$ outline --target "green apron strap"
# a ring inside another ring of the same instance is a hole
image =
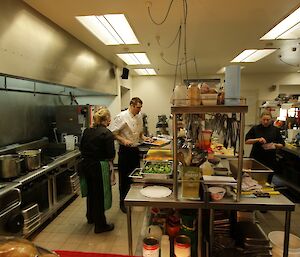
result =
[[[101,161],[101,166],[103,183],[104,199],[104,209],[107,210],[111,208],[112,204],[112,195],[111,184],[110,173],[110,169],[109,162],[107,161]]]

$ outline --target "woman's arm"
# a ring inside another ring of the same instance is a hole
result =
[[[248,139],[245,141],[245,144],[253,144],[258,143],[265,144],[266,142],[265,138],[261,137],[260,138]]]

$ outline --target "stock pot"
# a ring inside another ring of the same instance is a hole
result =
[[[1,155],[0,158],[0,177],[3,179],[8,179],[20,176],[21,174],[21,163],[25,160],[22,158],[20,158],[20,156],[16,154],[11,154],[7,155]]]
[[[19,154],[23,159],[24,157],[25,165],[27,170],[30,171],[37,169],[41,167],[41,149],[36,149],[38,150],[26,150],[19,152]]]

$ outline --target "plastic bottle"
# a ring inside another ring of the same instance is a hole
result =
[[[213,169],[211,165],[208,161],[207,159],[200,167],[202,171],[202,175],[212,175],[213,173]]]
[[[170,243],[169,236],[167,235],[163,235],[161,238],[161,252],[160,257],[170,257]]]
[[[201,104],[201,101],[200,88],[199,88],[197,83],[191,83],[188,88],[187,90],[188,100],[188,104],[192,106],[197,106]]]
[[[173,96],[173,104],[176,106],[186,106],[187,104],[187,87],[185,85],[181,84],[177,84],[174,89]]]

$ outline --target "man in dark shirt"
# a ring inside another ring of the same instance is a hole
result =
[[[263,112],[260,117],[261,119],[261,123],[251,128],[247,134],[246,133],[245,143],[253,145],[250,155],[253,158],[271,169],[275,171],[277,170],[276,155],[276,150],[281,148],[285,145],[283,138],[281,137],[280,130],[272,124],[272,118],[271,113],[267,112]],[[270,177],[269,180],[270,183]]]

